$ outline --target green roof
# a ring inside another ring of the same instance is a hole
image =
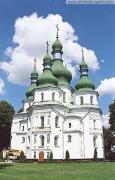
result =
[[[88,77],[89,76],[81,76],[81,77],[76,86],[75,85],[76,90],[82,90],[80,91],[85,90],[94,90],[95,88],[95,87],[93,83]]]
[[[53,76],[51,68],[52,62],[52,60],[48,53],[49,52],[47,52],[43,59],[44,63],[43,62],[44,67],[43,74],[39,77],[37,81],[37,86],[38,84],[39,88],[43,87],[52,86],[57,86],[58,84],[58,82],[55,76]]]
[[[30,87],[28,89],[26,93],[27,98],[30,99],[33,97],[32,93],[35,88],[37,88],[37,87],[36,83],[32,83]]]
[[[58,81],[57,80],[52,74],[51,70],[49,69],[45,69],[47,70],[44,70],[43,74],[39,77],[37,81],[37,85],[40,86],[38,88],[50,86],[57,86],[58,85]]]
[[[61,60],[57,60],[53,62],[52,68],[52,72],[54,76],[58,79],[58,84],[70,84],[71,78],[72,80],[72,75],[70,71],[65,67],[64,66],[62,61]]]

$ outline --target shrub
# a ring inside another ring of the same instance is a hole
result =
[[[3,154],[0,150],[0,160],[3,160]]]
[[[51,162],[53,159],[53,152],[51,150],[49,158]]]
[[[21,151],[20,156],[18,158],[20,161],[24,161],[25,160],[25,156],[23,151]]]
[[[97,148],[95,148],[94,151],[94,160],[97,160]]]
[[[69,161],[68,160],[70,159],[70,155],[68,150],[66,150],[65,156],[65,160]]]

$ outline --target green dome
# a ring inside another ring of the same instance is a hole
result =
[[[38,73],[36,69],[37,68],[34,68],[31,74],[31,77],[38,77]]]
[[[76,90],[82,90],[80,91],[85,90],[94,90],[95,88],[94,84],[92,82],[88,77],[89,76],[81,76],[81,77],[77,85],[75,86]]]
[[[58,85],[58,81],[57,80],[52,74],[51,70],[49,69],[48,69],[44,71],[42,75],[38,78],[37,83],[37,84],[39,87],[39,88],[43,87],[52,86],[57,86]]]
[[[35,88],[37,87],[36,83],[35,83],[31,84],[31,85],[28,89],[26,93],[26,97],[29,99],[31,99],[33,97],[32,93]]]
[[[49,57],[48,50],[47,52],[43,59],[43,67],[44,65],[43,74],[38,78],[37,83],[37,85],[41,88],[42,87],[53,86],[57,86],[58,84],[58,82],[56,78],[55,79],[55,75],[54,77],[51,70],[52,60],[50,56]]]
[[[84,60],[82,60],[80,64],[80,69],[84,69],[89,67],[88,66]]]
[[[62,45],[58,38],[57,38],[53,44],[52,47],[53,51],[62,51],[63,46]]]
[[[37,87],[36,82],[36,81],[38,77],[38,73],[36,69],[36,62],[35,60],[34,68],[31,74],[31,79],[30,77],[31,81],[31,85],[28,89],[26,93],[26,97],[29,99],[32,99],[33,97],[33,93],[32,95],[33,90]]]
[[[49,52],[47,52],[43,59],[44,62],[47,63],[51,62],[52,60],[49,54],[47,53]]]
[[[57,60],[53,62],[52,68],[52,72],[54,76],[58,79],[58,84],[70,84],[71,78],[72,80],[72,75],[70,71],[65,67],[64,66],[62,61],[58,60]]]

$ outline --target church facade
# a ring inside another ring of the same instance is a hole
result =
[[[72,76],[71,72],[63,65],[63,61],[62,57],[63,51],[62,52],[63,47],[59,39],[57,31],[57,36],[55,41],[52,46],[53,52],[52,50],[53,60],[49,55],[47,45],[47,50],[46,54],[43,59],[43,72],[40,77],[36,69],[36,63],[31,74],[31,85],[28,89],[26,93],[26,98],[23,102],[23,111],[19,113],[15,114],[12,122],[11,133],[11,149],[15,149],[23,151],[27,159],[48,159],[51,151],[53,154],[53,159],[65,159],[66,150],[68,151],[71,159],[90,159],[94,158],[94,152],[96,149],[98,158],[104,158],[103,140],[102,117],[102,113],[100,108],[98,104],[98,93],[95,89],[93,82],[89,79],[88,74],[88,66],[84,59],[83,50],[82,53],[82,60],[80,64],[80,78],[74,89],[70,83]]]

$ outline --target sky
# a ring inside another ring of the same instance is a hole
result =
[[[73,88],[79,79],[79,70],[78,66],[81,60],[81,49],[84,48],[84,56],[89,68],[89,77],[94,83],[99,93],[99,104],[102,110],[105,126],[107,122],[109,106],[113,101],[115,94],[115,23],[115,5],[70,5],[66,4],[66,0],[5,0],[1,0],[0,3],[0,100],[6,100],[13,105],[16,111],[20,109],[22,100],[26,98],[25,95],[27,88],[30,83],[30,74],[33,68],[33,59],[37,58],[37,69],[40,75],[42,72],[42,61],[46,51],[46,42],[48,39],[50,47],[48,51],[52,52],[52,44],[55,40],[56,36],[56,24],[59,24],[59,38],[63,45],[63,59],[64,63],[72,73],[73,79],[71,83]]]

